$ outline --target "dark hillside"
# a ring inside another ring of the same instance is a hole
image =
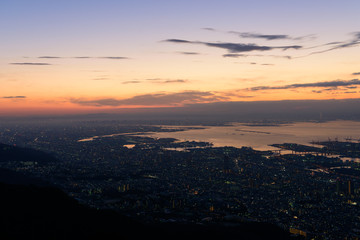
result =
[[[50,154],[40,151],[28,148],[25,148],[3,144],[0,143],[0,162],[9,161],[24,161],[31,162],[29,161],[41,163],[52,161],[56,161],[56,158]]]
[[[232,227],[218,224],[207,225],[191,224],[144,224],[110,210],[99,210],[82,205],[61,190],[42,183],[43,182],[6,169],[0,169],[0,235],[0,239],[67,239],[142,239],[147,238],[164,239],[289,239],[288,233],[273,225],[262,223],[242,223]],[[16,148],[1,145],[0,149],[6,148],[11,150],[11,154],[7,154],[9,161],[20,161],[34,152]],[[37,152],[35,156],[45,156]]]

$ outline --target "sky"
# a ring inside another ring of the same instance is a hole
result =
[[[297,1],[281,0],[191,0],[174,1],[156,0],[61,0],[0,0],[0,116],[48,114],[69,114],[109,112],[132,108],[179,107],[205,103],[251,101],[350,99],[359,98],[360,88],[360,14],[360,1],[308,0]]]

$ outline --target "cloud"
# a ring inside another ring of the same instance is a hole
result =
[[[79,56],[75,57],[72,58],[76,59],[102,59],[117,60],[122,60],[129,59],[128,57],[118,56],[113,56],[99,57],[83,56]]]
[[[351,74],[353,75],[360,75],[360,72],[355,72],[353,73]]]
[[[254,54],[248,55],[250,54],[239,54],[231,53],[229,54],[223,54],[223,57],[227,58],[231,58],[248,57],[266,57],[281,58],[292,59],[292,57],[291,56],[275,55],[268,55]]]
[[[121,60],[128,59],[130,58],[124,57],[118,57],[114,56],[116,57],[109,56],[107,57],[99,57],[99,58],[104,59],[117,60]]]
[[[244,64],[257,65],[257,63],[255,62],[234,62],[237,64]]]
[[[24,99],[27,97],[25,96],[4,96],[0,98],[7,99]]]
[[[312,34],[299,37],[294,37],[284,34],[261,34],[257,33],[245,32],[229,31],[228,33],[235,34],[242,38],[262,39],[269,40],[269,41],[274,40],[302,40],[308,38],[312,39],[316,36]]]
[[[216,31],[216,29],[208,27],[204,28],[202,28],[203,30],[212,31]]]
[[[293,58],[293,57],[288,55],[284,56],[276,55],[267,55],[270,57],[278,58],[282,58],[289,59],[289,60]]]
[[[234,34],[242,38],[261,39],[270,41],[275,40],[297,40],[295,41],[309,39],[314,39],[317,37],[313,34],[310,34],[298,37],[294,37],[286,34],[264,34],[252,32],[248,32],[230,31],[223,31],[208,27],[204,28],[201,29],[203,30],[212,31],[221,32],[229,34]]]
[[[333,47],[324,50],[318,51],[313,52],[305,56],[304,57],[312,55],[317,54],[323,53],[331,51],[345,48],[354,47],[360,45],[360,32],[354,32],[350,34],[353,36],[350,40],[336,42],[332,42],[321,45],[315,47],[327,46],[331,46]]]
[[[351,33],[352,37],[348,40],[342,41],[335,41],[315,46],[309,47],[304,47],[300,45],[288,45],[278,46],[260,45],[252,43],[239,43],[217,42],[192,41],[181,39],[167,39],[162,42],[168,42],[180,44],[197,44],[224,49],[230,53],[222,55],[224,57],[228,57],[235,58],[239,57],[256,56],[254,55],[248,55],[242,53],[257,52],[264,52],[273,50],[277,49],[286,50],[292,49],[299,50],[299,49],[306,50],[320,48],[325,48],[325,49],[308,53],[307,55],[295,57],[289,56],[261,55],[263,56],[287,58],[287,59],[291,59],[307,57],[311,55],[324,53],[335,50],[359,46],[360,44],[360,31]],[[317,37],[313,34],[298,37],[294,37],[286,34],[266,34],[246,32],[229,31],[226,33],[235,34],[242,38],[263,39],[268,41],[277,40],[296,40],[313,39]],[[214,31],[218,31],[212,28],[203,28],[203,30]]]
[[[288,39],[294,39],[288,35],[284,35],[282,33],[281,35],[277,34],[269,34],[271,35],[264,34],[260,34],[247,32],[243,32],[229,31],[229,33],[235,34],[243,38],[258,38],[268,40]]]
[[[141,81],[133,80],[135,81],[126,81],[121,84],[134,84],[141,83]]]
[[[251,91],[272,90],[290,89],[314,87],[326,88],[328,88],[323,90],[333,90],[337,88],[338,87],[345,87],[357,85],[360,85],[360,80],[358,79],[353,79],[348,81],[344,80],[327,81],[323,82],[308,83],[300,84],[295,84],[279,86],[263,86],[253,87],[248,89],[246,89]]]
[[[217,93],[221,95],[222,96],[231,97],[242,98],[246,99],[253,98],[255,97],[251,95],[242,95],[242,94],[240,95],[238,91],[234,90],[236,91],[231,91],[219,92],[215,92],[213,93]]]
[[[212,47],[220,48],[228,50],[231,53],[245,52],[258,51],[269,51],[275,49],[281,49],[285,50],[292,49],[299,49],[303,47],[297,45],[289,46],[280,46],[276,47],[266,46],[261,46],[254,44],[231,43],[230,43],[201,43],[207,46]]]
[[[254,65],[269,66],[274,66],[274,64],[267,63],[263,63],[249,62],[234,62],[237,64],[247,64]]]
[[[252,55],[242,54],[224,54],[223,57],[237,58],[242,57],[247,57]]]
[[[16,65],[31,65],[38,66],[47,65],[51,65],[53,64],[45,63],[31,62],[20,62],[18,63],[11,63],[9,64]]]
[[[149,78],[151,79],[146,79],[147,81],[151,81],[151,82],[160,84],[175,83],[184,83],[188,82],[188,80],[180,79],[170,79],[154,78]]]
[[[176,80],[167,80],[161,83],[184,83],[188,81],[186,80],[178,79]]]
[[[191,91],[183,91],[185,92],[169,93],[163,93],[147,94],[135,96],[131,98],[123,99],[107,98],[91,100],[81,99],[69,99],[72,103],[85,106],[94,106],[98,107],[107,106],[113,107],[129,105],[144,106],[181,106],[185,104],[212,102],[223,100],[227,100],[227,97],[217,96],[213,92]]]
[[[186,41],[188,40],[176,39],[168,39],[163,41],[165,42],[180,43],[195,43],[197,42]]]
[[[148,82],[151,82],[157,84],[163,84],[180,83],[184,83],[188,82],[188,80],[178,79],[167,79],[155,78],[151,78],[149,79],[144,79]],[[126,81],[121,84],[136,84],[144,82],[145,81],[136,80],[132,80],[130,81]]]
[[[37,58],[42,59],[59,59],[63,57],[51,56],[41,56]]]
[[[178,52],[179,54],[188,55],[198,55],[201,53],[193,52]]]
[[[300,49],[303,47],[298,45],[280,46],[260,46],[256,44],[231,43],[225,43],[217,42],[215,43],[211,42],[191,41],[179,39],[168,39],[163,41],[164,42],[176,43],[185,44],[199,44],[211,47],[219,48],[227,50],[230,53],[239,53],[243,52],[260,51],[268,51],[276,49],[288,50],[289,49]]]

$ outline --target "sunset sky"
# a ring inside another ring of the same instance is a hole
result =
[[[166,107],[179,107],[189,104],[234,101],[252,101],[314,99],[335,99],[360,98],[360,0],[315,0],[292,1],[286,0],[235,0],[184,0],[180,1],[150,0],[0,0],[0,116],[13,115],[109,112],[121,108]]]

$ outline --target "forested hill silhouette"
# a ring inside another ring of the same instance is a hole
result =
[[[57,159],[52,155],[51,154],[29,148],[26,148],[8,145],[0,143],[0,162],[9,161],[30,161],[37,162],[41,163],[51,161],[57,161]]]
[[[34,179],[6,169],[0,169],[0,185],[1,199],[0,210],[1,214],[0,223],[0,239],[77,239],[142,239],[147,238],[164,239],[290,239],[289,234],[276,226],[264,223],[245,223],[231,227],[217,224],[209,225],[187,224],[144,224],[110,210],[101,210],[82,205],[61,190],[45,184],[40,180],[34,182]],[[7,146],[6,151],[1,144],[0,151],[1,161],[4,161],[3,156],[13,156],[8,160],[21,161],[22,157],[30,158],[39,155],[40,151],[25,151],[21,148]],[[12,154],[4,154],[8,149]]]

